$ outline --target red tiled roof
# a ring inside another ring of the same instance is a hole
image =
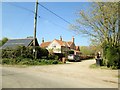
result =
[[[55,39],[61,46],[65,46],[70,47],[71,46],[73,42],[68,42]]]
[[[70,42],[68,42],[55,39],[56,43],[57,42],[62,46],[63,46],[72,47],[70,46],[74,43],[69,41]],[[40,47],[46,48],[44,47],[50,46],[48,45],[52,42],[44,42],[42,43],[41,43]],[[53,39],[53,41],[54,41],[54,40]]]
[[[48,46],[50,46],[48,45],[52,42],[45,42],[41,43],[40,47],[45,48]]]
[[[55,41],[56,41],[62,46],[64,46],[64,42],[60,40],[55,39]]]
[[[74,42],[67,42],[68,46],[70,47],[73,43]]]

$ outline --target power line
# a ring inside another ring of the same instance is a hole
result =
[[[53,22],[52,21],[47,19],[43,17],[42,17],[39,19],[47,20],[47,21],[55,26],[57,26],[62,29],[66,30],[66,28]]]
[[[35,14],[35,12],[27,8],[20,6],[17,5],[12,3],[6,3],[8,4],[16,7],[19,8],[26,10]]]
[[[63,18],[52,11],[46,7],[42,5],[39,3],[38,4],[42,7],[56,16],[64,21],[69,24],[71,24],[71,23]]]
[[[6,3],[13,6],[14,6],[18,8],[23,9],[32,13],[35,14],[35,12],[27,8],[20,6],[17,5],[12,3]],[[61,28],[64,28],[65,30],[65,28],[52,22],[48,20],[49,22],[50,23]],[[44,17],[40,18],[42,17],[39,15],[38,15],[39,16],[37,17],[42,19]],[[46,20],[47,20],[47,19],[46,18]]]
[[[71,23],[63,18],[52,11],[48,9],[48,8],[44,6],[39,3],[37,4],[41,6],[42,6],[42,7],[56,16],[64,21],[69,24],[71,24]],[[20,6],[17,5],[12,3],[6,3],[13,6],[14,6],[18,8],[23,9],[32,13],[35,14],[35,12],[27,8]],[[39,18],[42,16],[38,15],[38,19]]]
[[[23,9],[32,13],[35,14],[35,12],[27,8],[20,6],[17,5],[12,3],[6,3],[8,4],[15,7],[22,9]],[[40,18],[40,15],[37,16]]]
[[[23,9],[32,13],[35,14],[35,12],[27,8],[20,6],[17,5],[12,3],[6,3],[13,6],[14,6],[18,8]],[[49,12],[53,13],[53,14],[58,16],[56,17],[58,17],[66,22],[70,24],[71,23],[67,21],[53,12],[51,10]],[[50,23],[61,28],[65,29],[67,29],[59,25],[48,20],[49,22]],[[40,14],[39,16],[38,14],[38,18],[41,18]],[[37,3],[40,5],[42,4]],[[42,6],[44,7],[43,4]],[[47,9],[46,6],[45,8]],[[49,10],[49,9],[48,8],[48,10]],[[43,18],[43,17],[42,16],[42,18]],[[46,20],[47,20],[47,19],[46,18]]]

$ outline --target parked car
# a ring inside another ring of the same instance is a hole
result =
[[[69,54],[68,57],[68,61],[80,61],[80,56],[79,55]]]

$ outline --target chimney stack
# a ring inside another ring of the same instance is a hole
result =
[[[42,43],[44,43],[44,38],[42,38]]]
[[[75,40],[74,36],[73,35],[72,40],[73,44]]]
[[[60,36],[60,41],[62,41],[62,36]]]

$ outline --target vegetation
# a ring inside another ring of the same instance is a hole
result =
[[[53,59],[58,60],[59,58],[59,56],[54,54],[49,54],[48,57],[48,59]]]
[[[3,38],[0,42],[0,46],[4,45],[8,40],[8,38],[4,37],[6,38]]]
[[[92,56],[93,55],[94,56],[96,52],[101,50],[102,49],[98,46],[94,46],[93,45],[89,46],[81,46],[80,49],[82,53],[82,55],[91,55]]]
[[[94,58],[95,56],[95,54],[98,50],[99,52],[101,48],[97,46],[89,45],[91,46],[81,46],[80,49],[81,53],[80,57],[81,55],[81,60],[90,59]]]
[[[2,50],[2,58],[15,58],[20,57],[25,58],[29,58],[33,59],[34,58],[33,55],[33,47],[17,46],[19,47],[13,48],[15,49],[11,48],[7,48]],[[46,59],[49,53],[47,50],[39,47],[36,47],[37,57],[37,59],[41,58],[45,56],[46,56]]]
[[[120,55],[119,57],[120,49],[120,28],[119,21],[120,23],[119,17],[119,13],[118,13],[120,9],[118,9],[119,3],[120,2],[95,2],[97,3],[92,3],[92,8],[90,8],[90,10],[86,12],[87,11],[80,11],[79,14],[80,18],[75,21],[77,21],[77,25],[73,25],[71,26],[74,31],[75,29],[75,32],[84,34],[85,35],[90,36],[92,43],[96,46],[101,46],[103,50],[103,61],[105,62],[104,65],[106,65],[115,69],[120,68],[119,59],[120,61]],[[113,53],[114,51],[114,55]]]
[[[117,46],[107,45],[104,50],[104,60],[103,58],[104,62],[103,60],[104,65],[108,65],[106,66],[109,67],[113,69],[120,68],[120,54],[119,56],[120,52],[120,46]]]
[[[72,50],[67,53],[71,54],[74,54],[74,51]]]
[[[97,68],[104,69],[111,69],[106,67],[108,66],[100,66],[95,64],[97,63],[91,65],[88,67],[95,69],[99,69]]]
[[[83,60],[93,59],[95,57],[91,55],[80,55],[80,59]]]
[[[19,58],[13,58],[15,59],[10,58],[12,59],[8,58],[3,58],[2,60],[2,64],[5,65],[5,64],[10,65],[47,65],[56,64],[60,64],[62,63],[57,60],[53,60],[39,59],[33,59],[27,58],[23,58],[17,57]]]
[[[34,59],[33,52],[33,47],[17,46],[19,47],[13,48],[15,49],[7,48],[2,50],[2,58],[3,58],[1,63],[3,64],[16,65],[37,65],[52,64],[58,64],[62,62],[58,61],[58,56],[54,55],[50,55],[48,51],[46,50],[48,49],[45,49],[38,47],[35,48],[37,53],[37,59]]]

